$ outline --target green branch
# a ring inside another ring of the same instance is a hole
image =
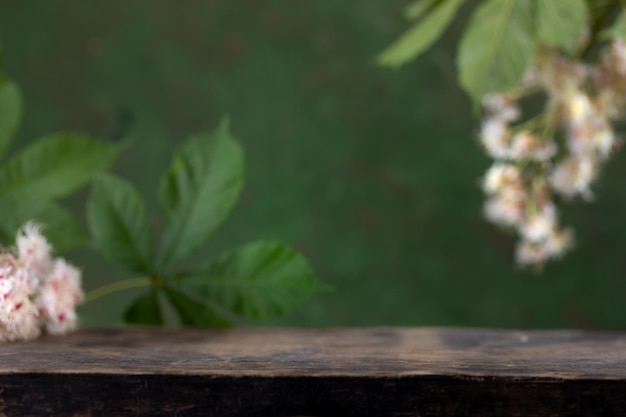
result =
[[[88,303],[100,298],[119,291],[135,288],[147,287],[153,285],[154,281],[152,278],[146,277],[139,278],[135,278],[111,283],[98,288],[87,293],[85,297],[85,303]]]

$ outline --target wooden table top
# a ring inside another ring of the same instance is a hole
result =
[[[247,328],[224,330],[154,328],[116,328],[84,329],[65,337],[46,336],[34,342],[0,344],[0,417],[27,416],[74,417],[78,416],[277,417],[329,417],[560,416],[626,416],[626,333],[574,331],[525,331],[445,328],[380,328],[329,329]]]
[[[122,328],[84,329],[68,336],[47,336],[35,341],[0,345],[0,373],[86,373],[169,374],[274,376],[361,376],[451,375],[568,378],[626,379],[626,333],[574,331],[522,331],[448,328],[381,328],[310,329],[278,328],[246,328],[222,330],[157,328]]]

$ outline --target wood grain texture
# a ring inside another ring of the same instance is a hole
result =
[[[531,416],[626,415],[626,334],[571,331],[506,331],[470,329],[409,328],[318,329],[246,329],[220,330],[127,328],[123,329],[86,329],[66,337],[45,337],[34,342],[0,345],[0,417],[27,416],[275,416]]]

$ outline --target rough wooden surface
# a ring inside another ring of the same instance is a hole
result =
[[[185,330],[132,328],[83,330],[67,337],[46,337],[34,342],[0,345],[0,416],[285,416],[531,416],[626,415],[626,334],[567,331],[528,332],[469,329],[405,328],[330,329],[323,330],[289,329]]]

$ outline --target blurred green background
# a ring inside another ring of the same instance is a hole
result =
[[[603,175],[594,204],[575,204],[565,209],[565,221],[577,228],[578,248],[563,261],[548,265],[542,275],[516,269],[512,258],[514,239],[486,223],[480,215],[483,198],[477,184],[489,164],[475,140],[478,120],[455,78],[455,48],[461,20],[423,57],[397,71],[375,67],[373,57],[407,27],[400,14],[406,0],[113,0],[88,2],[79,0],[0,0],[0,25],[4,71],[21,85],[26,101],[25,116],[15,149],[53,131],[80,131],[111,141],[131,140],[113,171],[129,177],[154,207],[156,185],[176,146],[191,133],[213,129],[223,114],[230,114],[233,131],[247,151],[247,184],[240,204],[209,246],[210,255],[258,238],[276,239],[295,246],[309,258],[321,280],[334,286],[336,291],[317,296],[291,316],[264,323],[305,326],[390,325],[446,325],[539,328],[565,327],[626,329],[624,305],[626,286],[626,191],[626,154],[617,155]],[[87,290],[125,275],[86,249],[67,255],[83,268]],[[81,308],[84,325],[115,323],[131,292],[98,301]],[[84,192],[70,201],[83,219]]]

